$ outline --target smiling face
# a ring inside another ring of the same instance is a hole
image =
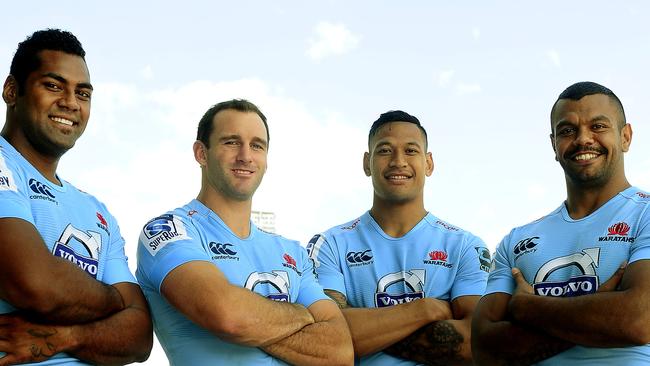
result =
[[[603,94],[592,94],[578,100],[562,99],[558,101],[551,117],[552,128],[551,141],[558,161],[564,170],[567,183],[580,187],[602,187],[611,182],[625,179],[623,154],[628,151],[631,142],[632,132],[630,125],[621,123],[621,114],[616,105],[609,97]]]
[[[209,139],[210,143],[208,148],[198,140],[195,144],[195,157],[204,169],[204,181],[212,187],[217,194],[228,200],[243,201],[250,200],[261,182],[266,170],[268,145],[266,129],[264,123],[256,112],[242,112],[232,109],[226,109],[217,113],[213,119],[213,130]]]
[[[19,88],[13,76],[8,76],[3,89],[3,97],[7,105],[7,119],[6,134],[18,151],[25,152],[35,151],[44,156],[58,158],[73,146],[85,129],[90,115],[90,102],[92,91],[88,69],[82,57],[59,51],[44,50],[39,53],[41,63],[38,69],[30,73],[26,80],[24,88]]]
[[[375,199],[388,203],[395,203],[400,204],[418,200],[422,201],[425,177],[430,176],[433,170],[433,164],[431,153],[426,152],[426,143],[423,134],[417,126],[411,122],[389,122],[381,127],[371,139],[369,145],[370,152],[364,154],[364,170],[367,175],[372,177]]]

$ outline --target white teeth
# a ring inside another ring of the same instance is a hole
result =
[[[60,123],[70,126],[74,125],[73,124],[73,122],[69,120],[63,118],[57,117],[51,117],[52,120],[56,122]]]
[[[239,170],[235,169],[234,172],[238,174],[252,174],[252,172],[244,170]]]
[[[398,180],[404,180],[409,178],[406,176],[400,175],[398,176],[390,176],[387,178],[391,179]]]
[[[578,161],[590,160],[595,158],[599,155],[595,154],[581,154],[574,157],[575,160]]]

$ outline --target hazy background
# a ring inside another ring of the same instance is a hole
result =
[[[425,187],[426,206],[435,215],[482,237],[491,249],[514,226],[522,225],[556,208],[565,197],[564,177],[549,145],[549,111],[559,92],[576,81],[590,80],[609,86],[621,99],[635,134],[630,152],[626,157],[628,179],[634,184],[650,190],[650,128],[649,119],[650,3],[636,0],[617,4],[607,1],[484,2],[394,1],[115,1],[110,2],[38,1],[5,3],[0,28],[0,71],[7,74],[17,43],[39,28],[56,27],[73,31],[84,45],[95,91],[89,127],[74,149],[63,157],[59,169],[60,176],[104,201],[120,223],[133,269],[138,231],[148,219],[187,202],[198,194],[201,173],[191,153],[198,121],[209,105],[239,96],[257,103],[269,119],[270,135],[269,170],[254,200],[254,209],[275,212],[277,232],[305,243],[313,234],[356,217],[370,207],[372,196],[371,180],[363,174],[361,163],[370,124],[384,111],[400,108],[420,118],[428,132],[436,169]],[[157,345],[147,365],[165,365],[167,359]]]

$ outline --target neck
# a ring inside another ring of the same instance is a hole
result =
[[[228,226],[235,235],[242,239],[247,238],[250,234],[250,218],[251,214],[252,200],[239,201],[226,198],[221,194],[210,187],[204,184],[196,199],[219,216],[224,223]]]
[[[371,215],[387,235],[397,238],[405,235],[414,227],[426,216],[427,212],[424,207],[423,199],[416,199],[408,202],[398,203],[384,201],[375,196],[373,201],[373,205],[370,211]]]
[[[574,219],[579,219],[587,216],[594,212],[616,195],[631,186],[623,174],[617,179],[613,179],[604,186],[596,187],[585,187],[577,185],[566,177],[567,187],[567,196],[566,205],[569,216]]]
[[[24,135],[19,133],[12,133],[5,123],[5,127],[0,134],[3,137],[38,171],[48,180],[54,184],[61,185],[61,183],[57,177],[56,172],[60,156],[54,157],[43,154],[34,149],[30,142],[26,139]]]

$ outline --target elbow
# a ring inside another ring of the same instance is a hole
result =
[[[640,346],[647,345],[650,341],[650,316],[644,315],[645,316],[640,316],[633,320],[626,329],[625,333],[626,343],[635,346]]]
[[[352,344],[349,339],[344,343],[338,346],[332,353],[335,358],[326,364],[328,365],[338,365],[345,366],[354,364],[354,350]]]
[[[5,289],[6,295],[6,300],[13,306],[18,309],[40,316],[46,320],[52,314],[56,313],[60,308],[65,307],[65,303],[53,286],[43,286],[33,281],[28,280],[20,282],[15,280],[13,288],[9,289]]]

